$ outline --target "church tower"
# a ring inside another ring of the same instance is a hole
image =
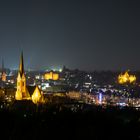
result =
[[[15,97],[16,100],[29,99],[30,97],[30,96],[26,87],[26,78],[24,72],[24,67],[23,56],[23,52],[21,53],[20,62],[19,69],[17,79],[17,89]]]

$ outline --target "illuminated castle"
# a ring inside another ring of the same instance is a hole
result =
[[[44,77],[45,77],[46,80],[54,80],[54,81],[59,79],[59,74],[52,71],[48,72],[47,72]]]
[[[34,94],[29,93],[29,92],[26,86],[26,79],[24,71],[24,66],[23,57],[23,53],[22,53],[20,58],[20,62],[18,74],[17,79],[17,90],[15,95],[15,99],[18,100],[31,100],[35,103],[43,102],[43,97],[37,85],[33,93]]]
[[[122,84],[131,83],[129,84],[134,83],[136,82],[136,76],[134,75],[129,75],[128,71],[127,73],[126,71],[124,74],[120,74],[118,77],[118,83],[120,84]]]

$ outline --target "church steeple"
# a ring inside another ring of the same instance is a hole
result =
[[[23,56],[23,52],[21,52],[20,61],[19,70],[21,77],[24,73],[24,65]]]
[[[23,51],[21,54],[19,68],[17,79],[17,88],[16,95],[15,96],[16,100],[21,100],[30,98],[30,96],[26,87],[26,78],[24,72],[24,68],[23,55]]]
[[[24,65],[23,56],[23,52],[22,52],[20,57],[20,61],[18,73],[17,78],[17,89],[15,95],[15,99],[18,100],[32,100],[34,104],[35,103],[36,104],[45,103],[45,100],[41,92],[38,87],[37,85],[35,89],[35,90],[32,95],[31,97],[29,93],[29,92],[26,86],[26,77],[24,73]]]

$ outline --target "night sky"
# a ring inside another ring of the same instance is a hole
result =
[[[124,70],[128,69],[133,70],[140,70],[140,0],[69,0],[4,0],[0,0],[0,61],[3,57],[6,66],[12,69],[18,68],[21,49],[24,53],[25,65],[25,69],[37,69],[58,68],[64,65],[72,69],[78,68],[84,70]]]

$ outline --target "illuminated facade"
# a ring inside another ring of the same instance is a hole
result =
[[[33,103],[37,104],[38,103],[44,103],[45,102],[43,97],[37,85],[35,89],[35,90],[32,96],[32,99]]]
[[[123,84],[130,83],[131,84],[136,82],[136,76],[134,75],[129,75],[129,73],[127,72],[123,73],[125,74],[120,74],[118,77],[118,82],[119,84]]]
[[[24,71],[24,67],[23,56],[23,52],[21,55],[19,69],[17,79],[17,90],[15,95],[15,99],[18,100],[30,100],[34,101],[32,102],[36,104],[39,103],[44,103],[44,99],[43,96],[40,91],[37,85],[32,95],[31,96],[26,86],[26,79]]]
[[[59,74],[57,73],[55,73],[51,71],[51,72],[46,73],[44,77],[46,80],[58,80],[59,78]]]
[[[6,80],[6,76],[7,76],[5,72],[2,72],[2,74],[1,78],[4,83]]]
[[[75,91],[67,93],[67,96],[72,99],[80,99],[81,97],[81,96],[80,92],[76,92]]]
[[[29,99],[30,97],[29,93],[26,87],[26,78],[24,72],[24,67],[23,56],[23,52],[21,55],[19,68],[17,80],[17,89],[15,97],[16,100]]]

